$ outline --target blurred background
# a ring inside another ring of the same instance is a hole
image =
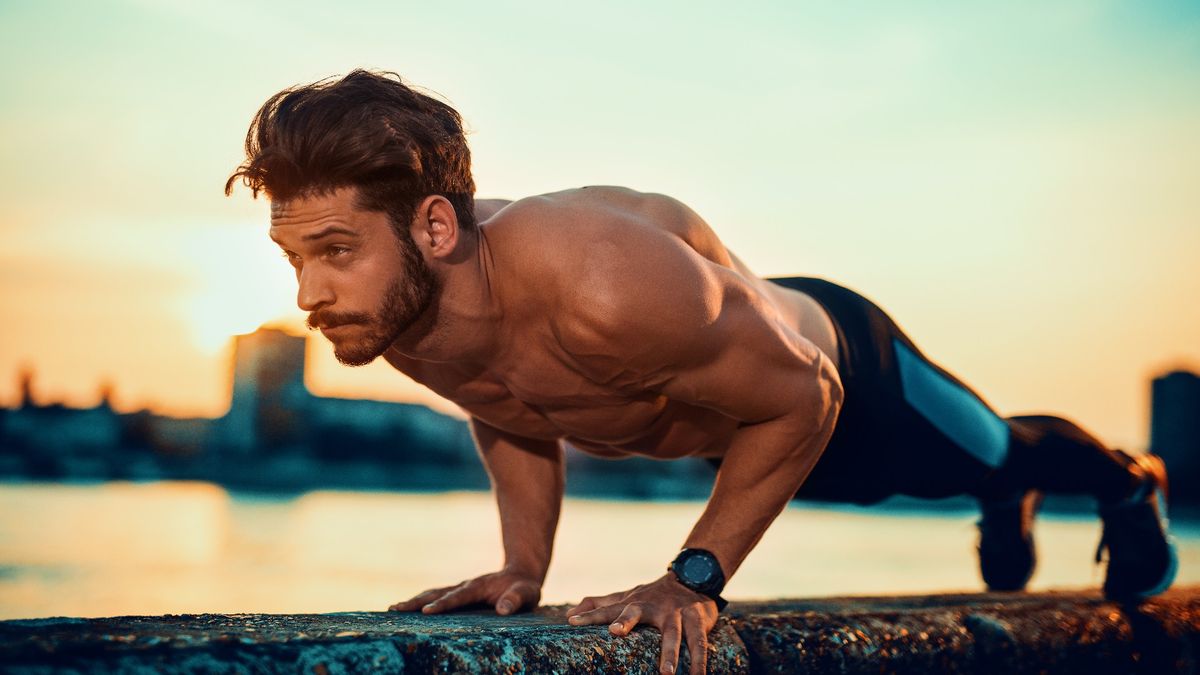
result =
[[[454,582],[500,564],[496,518],[461,413],[381,363],[355,370],[337,365],[326,342],[304,331],[290,268],[266,236],[268,203],[222,193],[255,110],[277,90],[363,67],[393,70],[455,104],[469,125],[479,197],[514,198],[588,184],[616,184],[674,195],[703,215],[731,249],[762,275],[820,275],[855,288],[885,307],[927,354],[976,388],[1004,415],[1043,410],[1067,415],[1117,447],[1163,453],[1171,467],[1176,504],[1200,499],[1200,155],[1200,6],[1192,1],[930,4],[614,2],[579,10],[551,2],[426,3],[36,2],[0,1],[0,373],[0,617],[215,611],[320,611],[378,609],[429,586]],[[784,513],[729,587],[733,598],[978,589],[971,503],[951,500],[863,509],[797,505]],[[571,454],[568,502],[544,599],[561,603],[658,577],[698,515],[713,476],[699,462],[605,462]],[[1063,501],[1041,523],[1042,561],[1034,587],[1086,586],[1100,579],[1090,559],[1100,532],[1085,503]],[[1200,542],[1184,508],[1174,520],[1185,553],[1181,581],[1195,581]]]

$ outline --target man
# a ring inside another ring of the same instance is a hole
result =
[[[382,356],[394,367],[463,408],[499,502],[505,562],[501,570],[392,605],[392,610],[434,613],[485,603],[504,615],[536,606],[548,565],[563,492],[563,443],[600,456],[704,457],[719,467],[709,503],[666,574],[636,588],[586,599],[568,612],[571,625],[607,624],[618,637],[645,623],[661,630],[660,672],[674,672],[682,644],[690,652],[693,672],[704,672],[707,636],[724,602],[718,595],[773,520],[794,496],[868,503],[899,493],[930,497],[969,493],[981,499],[980,565],[991,589],[1022,589],[1034,568],[1031,516],[1042,491],[1088,493],[1099,499],[1109,560],[1105,590],[1110,597],[1137,599],[1163,591],[1173,579],[1176,561],[1162,518],[1166,478],[1160,459],[1112,451],[1068,421],[1048,416],[1000,418],[968,387],[929,361],[882,310],[850,290],[812,278],[759,279],[725,247],[701,217],[671,198],[612,187],[590,187],[506,202],[473,200],[474,186],[460,116],[448,105],[408,88],[394,75],[355,71],[343,79],[284,90],[261,107],[246,140],[247,160],[226,183],[227,194],[238,179],[272,199],[271,234],[296,270],[299,304],[346,365],[362,365]]]

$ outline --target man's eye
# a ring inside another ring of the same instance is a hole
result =
[[[294,265],[299,262],[299,256],[287,251],[285,251],[280,255],[291,264]]]
[[[335,256],[344,254],[349,252],[351,250],[347,247],[338,245],[332,245],[328,247],[327,252],[330,256]]]

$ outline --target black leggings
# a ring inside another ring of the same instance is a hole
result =
[[[832,319],[839,341],[839,371],[846,395],[833,436],[814,469],[797,494],[796,498],[869,504],[897,494],[937,498],[966,493],[982,498],[1003,498],[1032,488],[1054,493],[1090,494],[1103,501],[1119,498],[1129,491],[1132,480],[1127,454],[1109,449],[1070,421],[1050,416],[999,417],[977,393],[946,371],[929,361],[886,313],[861,295],[825,280],[800,277],[770,279],[776,284],[806,293],[824,307]]]

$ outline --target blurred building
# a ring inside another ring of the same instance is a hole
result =
[[[308,483],[364,488],[433,489],[487,488],[487,477],[479,463],[465,421],[437,413],[423,405],[314,396],[304,384],[306,339],[277,329],[262,328],[251,334],[236,336],[230,411],[218,421],[213,447],[213,471],[225,475],[225,481],[248,486],[276,484],[297,485]]]
[[[305,386],[305,338],[274,329],[263,329],[236,337],[229,413],[219,419],[166,417],[145,410],[120,415],[111,407],[112,385],[101,384],[101,404],[91,408],[72,408],[59,403],[40,403],[34,400],[34,375],[28,370],[19,373],[20,404],[13,409],[0,409],[0,476],[46,480],[94,480],[174,478],[207,480],[232,487],[274,490],[300,490],[318,487],[425,489],[481,489],[488,484],[465,422],[418,405],[313,396]]]
[[[247,455],[265,448],[276,448],[300,442],[306,429],[304,416],[312,398],[304,384],[305,354],[305,339],[276,329],[260,329],[252,334],[235,336],[231,408],[221,422],[219,443],[224,447]]]
[[[69,408],[59,403],[40,405],[33,398],[33,371],[25,370],[19,374],[21,399],[17,407],[5,414],[0,432],[1,446],[18,452],[3,453],[4,457],[0,464],[5,470],[19,470],[34,476],[51,478],[70,473],[103,473],[107,470],[106,457],[110,449],[118,445],[121,438],[120,419],[110,406],[111,389],[104,390],[100,404],[90,408],[79,409]]]
[[[0,409],[0,476],[42,480],[197,479],[241,489],[293,491],[321,488],[422,490],[487,489],[488,479],[465,421],[415,404],[315,396],[305,386],[306,338],[267,328],[234,338],[230,409],[224,417],[183,419],[157,415],[147,410],[119,415],[111,406],[112,385],[101,384],[101,403],[93,408],[79,409],[33,401],[33,373],[21,373],[22,403],[14,409]],[[695,459],[667,462],[638,458],[615,461],[597,458],[567,447],[567,491],[580,495],[635,498],[703,498],[712,487],[713,471],[705,462]]]
[[[1172,371],[1154,379],[1151,386],[1151,417],[1150,450],[1162,457],[1168,466],[1173,500],[1192,502],[1200,501],[1200,421],[1200,375],[1185,371]]]
[[[105,478],[112,475],[112,450],[121,446],[124,431],[121,417],[111,407],[112,387],[107,385],[101,386],[101,403],[89,408],[71,408],[57,402],[42,404],[36,401],[33,394],[34,373],[26,368],[18,374],[21,397],[16,408],[5,410],[0,419],[0,475],[21,475],[33,478],[54,479],[81,475]]]

